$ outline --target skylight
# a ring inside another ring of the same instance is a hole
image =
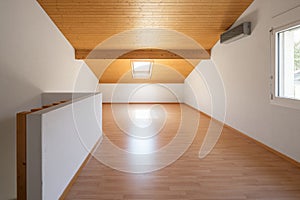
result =
[[[153,61],[149,60],[144,60],[140,61],[138,60],[134,60],[136,61],[131,61],[132,71],[132,77],[135,79],[150,79],[151,77],[152,71],[152,67]]]

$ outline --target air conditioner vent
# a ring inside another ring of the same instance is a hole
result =
[[[227,31],[222,34],[221,34],[220,38],[220,42],[223,43],[229,43],[231,42],[239,39],[249,35],[251,34],[251,22],[245,22]]]

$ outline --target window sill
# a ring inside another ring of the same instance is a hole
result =
[[[284,107],[300,110],[300,100],[287,98],[281,97],[275,97],[272,101],[271,99],[271,104]]]

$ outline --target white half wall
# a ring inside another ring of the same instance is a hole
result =
[[[27,184],[28,188],[27,193],[27,199],[36,200],[51,200],[59,198],[90,152],[102,135],[102,94],[93,94],[75,100],[70,102],[59,105],[33,113],[27,116],[27,140],[30,145],[27,146]]]
[[[141,103],[145,102],[156,103],[172,103],[183,102],[183,92],[184,84],[99,84],[98,91],[103,94],[103,102],[108,103]]]
[[[283,22],[287,23],[286,16],[291,12],[298,13],[299,19],[295,19],[295,21],[300,19],[300,11],[296,12],[295,9],[299,9],[300,1],[290,0],[283,1],[279,0],[256,0],[251,5],[239,19],[235,24],[236,25],[246,21],[251,21],[253,26],[253,31],[251,36],[226,44],[217,43],[212,50],[212,61],[205,66],[201,63],[195,70],[204,71],[215,65],[223,81],[226,93],[226,118],[225,123],[272,148],[300,162],[300,129],[299,124],[300,114],[300,110],[283,107],[271,104],[270,99],[270,56],[271,52],[270,47],[270,35],[269,31],[274,24],[274,20]],[[185,102],[202,111],[209,113],[212,104],[209,101],[209,93],[204,80],[206,79],[199,76],[194,70],[186,80],[185,95]],[[189,97],[191,88],[186,90],[188,82],[195,91],[197,99],[196,100]]]
[[[1,29],[0,46],[0,89],[2,94],[0,100],[0,156],[2,160],[0,167],[0,199],[12,199],[16,198],[16,148],[15,143],[16,139],[15,134],[15,114],[20,111],[27,110],[41,105],[41,92],[55,92],[59,91],[68,92],[93,92],[98,84],[98,80],[86,65],[85,63],[75,60],[74,50],[48,16],[39,5],[36,0],[0,0],[0,25]]]

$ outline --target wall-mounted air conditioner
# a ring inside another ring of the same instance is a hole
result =
[[[231,42],[239,39],[249,35],[251,34],[251,22],[245,22],[227,31],[222,34],[221,34],[220,38],[220,42],[223,43],[229,43]]]

